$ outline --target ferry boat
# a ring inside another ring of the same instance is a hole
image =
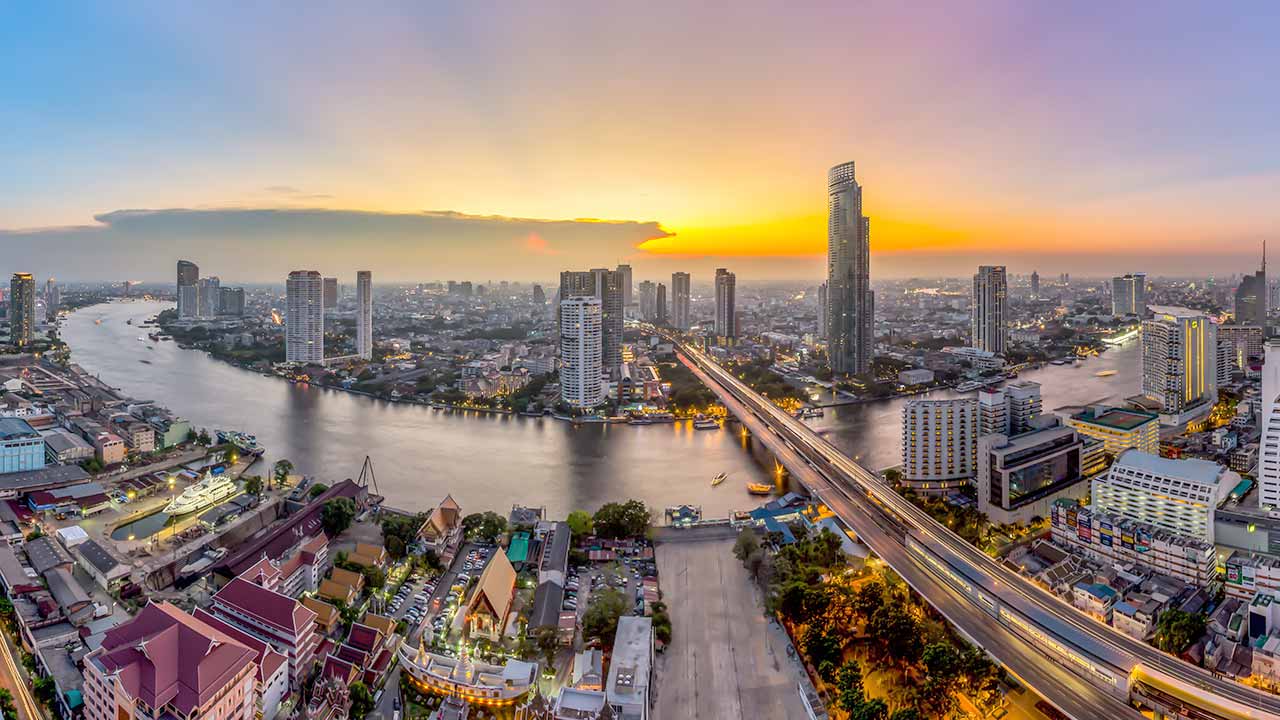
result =
[[[706,417],[705,415],[700,414],[695,417],[693,424],[693,428],[700,430],[712,430],[721,428],[719,422],[713,418]]]
[[[772,494],[773,489],[774,489],[772,485],[760,483],[748,483],[746,486],[747,491],[751,494],[765,496]]]
[[[227,499],[240,492],[234,481],[224,475],[207,475],[202,480],[188,487],[165,507],[163,512],[171,516],[183,516],[203,509]]]
[[[727,474],[723,472],[713,478],[711,482],[711,486],[713,487],[717,486],[722,483],[727,479]]]
[[[959,384],[955,387],[955,391],[963,393],[977,390],[985,386],[985,383],[971,380]]]
[[[656,423],[670,423],[675,421],[675,418],[673,414],[669,412],[662,412],[658,413],[651,413],[647,416],[650,421]]]

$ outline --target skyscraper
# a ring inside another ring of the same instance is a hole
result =
[[[657,285],[655,307],[655,322],[660,325],[666,324],[668,320],[667,311],[667,289],[665,284],[659,283]]]
[[[325,277],[323,280],[323,305],[326,312],[332,311],[336,309],[338,305],[338,281],[336,277]]]
[[[373,339],[371,271],[363,270],[357,272],[356,287],[356,351],[362,360],[371,360]]]
[[[60,289],[53,277],[49,277],[46,282],[45,291],[46,318],[48,322],[52,322],[56,320],[60,304]]]
[[[1117,316],[1132,315],[1144,316],[1147,307],[1146,302],[1145,273],[1130,273],[1123,276],[1114,277],[1112,281],[1112,293],[1113,315]]]
[[[227,316],[240,317],[244,315],[245,302],[244,290],[240,287],[220,287],[219,314]]]
[[[840,374],[866,373],[870,368],[873,348],[874,314],[874,299],[869,280],[869,218],[862,213],[862,189],[856,180],[854,162],[847,162],[831,168],[828,175],[828,309],[828,351],[833,372]]]
[[[671,287],[671,310],[670,319],[672,327],[682,330],[688,330],[690,326],[690,274],[683,272],[676,272],[672,274]]]
[[[544,288],[539,284],[534,284],[532,287],[532,300],[535,305],[542,306],[546,304],[546,298]]]
[[[733,339],[737,337],[736,314],[736,275],[724,268],[717,268],[715,275],[715,297],[716,301],[715,328],[716,335],[721,338]]]
[[[971,345],[976,348],[1002,355],[1006,348],[1007,330],[1007,285],[1006,270],[1004,266],[980,266],[973,279],[972,318],[971,325]]]
[[[567,296],[561,300],[559,311],[560,321],[560,351],[561,359],[560,376],[561,400],[570,407],[584,409],[595,407],[604,401],[604,392],[601,380],[602,370],[602,305],[599,299],[589,295]]]
[[[1158,403],[1166,414],[1177,415],[1217,401],[1217,349],[1216,326],[1204,313],[1181,307],[1149,306],[1155,316],[1142,322],[1142,394]]]
[[[178,260],[177,265],[176,277],[177,313],[179,318],[195,318],[199,312],[199,268],[195,263],[185,260]]]
[[[29,346],[33,343],[36,321],[35,311],[36,307],[34,278],[31,273],[15,272],[11,278],[9,305],[10,343],[21,349]]]
[[[829,309],[828,292],[828,284],[824,282],[817,289],[817,304],[816,313],[817,317],[816,328],[816,334],[821,337],[828,337],[829,333],[828,328],[828,313]]]
[[[312,270],[297,270],[289,273],[286,284],[286,362],[319,364],[324,360],[323,339],[323,281],[319,272]]]
[[[209,318],[216,316],[219,312],[219,305],[221,297],[220,288],[220,279],[215,276],[198,279],[198,317]]]
[[[1235,312],[1236,324],[1267,327],[1268,299],[1265,265],[1265,242],[1264,240],[1262,264],[1260,269],[1252,275],[1245,275],[1235,293]]]
[[[621,363],[621,343],[623,332],[623,300],[622,285],[624,281],[620,271],[597,268],[589,271],[565,271],[561,272],[560,296],[562,300],[577,297],[595,297],[601,301],[601,337],[604,368],[612,374],[619,370]]]
[[[630,308],[633,301],[633,275],[631,266],[628,264],[619,264],[615,270],[621,275],[622,301],[624,308]]]
[[[1037,271],[1033,270],[1030,280],[1031,295],[1033,299],[1039,297],[1040,287],[1040,277]]]
[[[656,285],[651,281],[646,280],[641,282],[638,287],[640,317],[644,320],[648,321],[652,321],[656,318],[657,289]]]
[[[1259,504],[1263,509],[1280,509],[1280,339],[1271,339],[1265,343],[1265,359],[1262,370],[1261,424],[1262,434],[1258,450],[1259,464],[1258,468]]]

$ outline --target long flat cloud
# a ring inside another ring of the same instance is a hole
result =
[[[6,273],[21,270],[73,280],[141,279],[162,281],[173,277],[175,260],[183,257],[197,262],[204,273],[242,282],[279,282],[292,269],[312,269],[342,277],[362,268],[372,270],[381,281],[420,281],[438,279],[548,279],[566,267],[608,266],[636,256],[641,242],[670,235],[657,221],[554,220],[470,215],[455,212],[385,213],[343,210],[263,209],[191,209],[121,210],[94,216],[99,225],[0,231]]]

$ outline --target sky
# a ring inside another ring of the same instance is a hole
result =
[[[746,279],[820,280],[824,272],[826,170],[853,159],[871,223],[872,278],[971,274],[977,264],[1006,264],[1011,271],[1108,275],[1136,269],[1155,274],[1238,273],[1254,269],[1263,239],[1274,231],[1280,174],[1280,94],[1275,93],[1280,5],[1273,3],[775,2],[419,2],[405,3],[32,3],[6,8],[0,41],[0,271],[26,270],[70,279],[169,279],[177,257],[190,257],[211,273],[248,282],[274,281],[298,266],[338,275],[371,268],[380,280],[548,279],[561,269],[633,264],[637,281],[684,269],[705,275],[724,265]]]

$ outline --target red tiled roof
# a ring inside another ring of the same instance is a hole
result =
[[[221,603],[282,630],[298,635],[308,624],[316,619],[316,613],[302,605],[294,599],[282,594],[239,578],[235,578],[214,595],[214,604]]]
[[[197,608],[194,614],[195,618],[207,624],[253,650],[256,654],[255,659],[259,668],[258,677],[261,682],[265,683],[271,678],[281,665],[287,663],[287,656],[274,649],[271,645],[221,620],[202,608]]]
[[[354,482],[348,479],[334,485],[312,501],[303,509],[295,513],[278,527],[245,544],[241,550],[225,559],[215,570],[219,575],[234,577],[263,556],[278,560],[305,538],[311,538],[323,531],[321,510],[328,500],[340,497],[354,499],[366,492]]]
[[[356,678],[358,669],[349,662],[343,660],[333,655],[329,655],[326,660],[321,672],[320,678],[336,678],[345,684],[349,684]]]
[[[342,644],[333,655],[349,663],[358,668],[363,668],[368,660],[368,653],[347,644]]]
[[[372,652],[377,646],[381,644],[382,636],[379,631],[369,626],[358,623],[353,623],[346,642],[352,646],[366,652]]]
[[[276,567],[269,559],[263,557],[257,562],[242,573],[239,577],[255,584],[265,587],[269,587],[277,583],[282,575],[282,571]]]
[[[255,652],[226,634],[166,603],[147,605],[133,620],[106,631],[97,659],[109,673],[115,673],[126,692],[157,711],[170,703],[180,715],[186,715],[221,692],[247,665],[252,664]]]

